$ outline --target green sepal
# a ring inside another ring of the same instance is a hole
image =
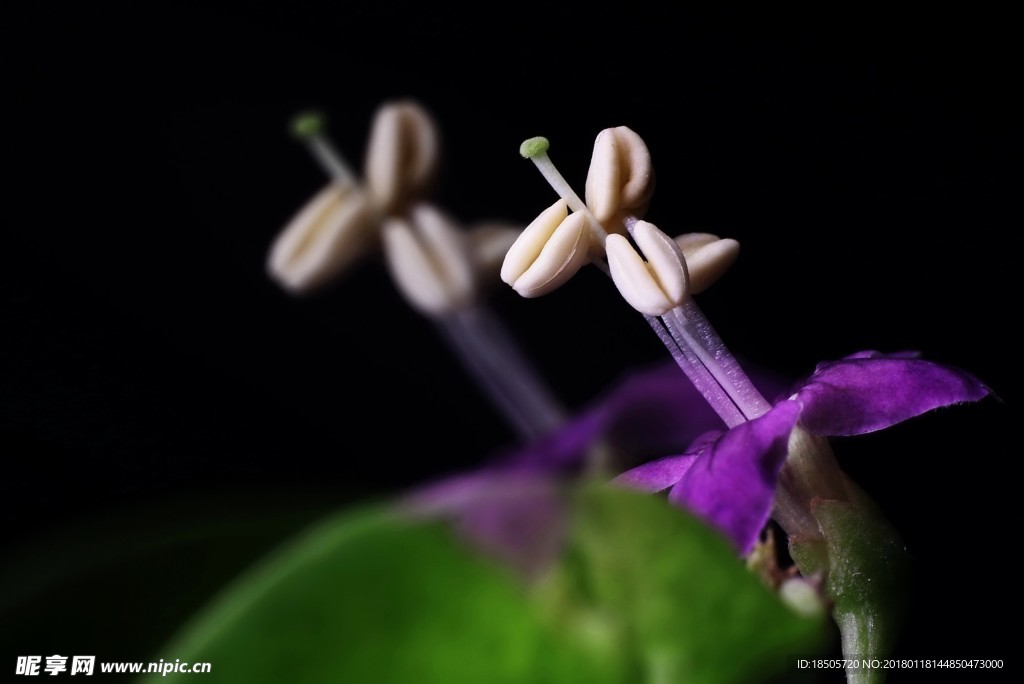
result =
[[[864,493],[852,490],[852,501],[819,500],[812,503],[811,509],[823,535],[821,539],[791,540],[790,552],[803,574],[824,573],[826,593],[833,604],[832,613],[841,635],[844,659],[881,659],[891,654],[904,620],[909,583],[909,558],[901,537]],[[850,682],[879,682],[884,680],[884,669],[862,669],[848,671]]]

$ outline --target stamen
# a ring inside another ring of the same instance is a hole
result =
[[[754,387],[690,297],[686,303],[667,311],[660,321],[651,318],[651,313],[661,306],[654,307],[645,313],[649,323],[668,348],[673,357],[695,385],[704,392],[709,402],[728,424],[736,419],[733,408],[748,420],[766,412],[771,407]],[[520,149],[522,155],[531,159],[552,186],[574,211],[585,211],[594,216],[556,169],[547,154],[549,143],[545,138],[535,138],[524,142]],[[604,165],[598,164],[597,172],[604,175],[594,184],[595,192],[613,183],[618,183],[620,158],[616,150],[602,144],[599,137],[596,146]],[[623,220],[628,231],[635,237],[634,230],[638,219],[634,216],[626,216]],[[595,220],[594,233],[607,241],[608,232]],[[721,249],[725,257],[719,256],[716,265],[726,261],[730,251],[736,250],[727,244]],[[684,314],[684,310],[704,323],[697,326]],[[613,173],[604,167],[614,164],[616,169]],[[608,205],[614,208],[619,205],[612,202]],[[723,402],[723,394],[728,397],[728,402]],[[639,148],[646,149],[641,140]],[[645,200],[649,199],[634,191]],[[716,385],[720,390],[711,390]],[[591,171],[595,170],[592,162]]]
[[[714,235],[705,233],[681,234],[674,239],[684,255],[689,270],[691,294],[698,294],[706,290],[720,278],[732,265],[739,256],[740,244],[734,239],[721,239]]]
[[[770,405],[753,385],[690,296],[674,298],[655,280],[651,265],[644,264],[623,238],[613,239],[554,166],[547,153],[549,143],[546,138],[538,137],[523,142],[519,153],[531,159],[551,186],[574,212],[584,212],[593,221],[592,232],[606,248],[611,240],[610,264],[595,260],[605,273],[613,277],[628,301],[641,312],[687,376],[729,426],[757,417],[770,410]],[[722,274],[738,253],[738,242],[713,239],[696,238],[685,244],[702,257],[700,287],[704,288]],[[598,194],[619,183],[621,158],[617,150],[602,143],[600,136],[595,147],[599,155],[596,171],[599,176],[592,186]],[[636,240],[637,216],[627,215],[622,220],[630,235]],[[685,261],[679,244],[673,241],[671,246],[679,259]],[[650,198],[634,188],[632,193],[645,202]],[[612,212],[619,205],[605,197],[604,201]],[[641,157],[636,163],[647,169]]]
[[[683,302],[688,293],[688,275],[686,262],[675,242],[648,222],[638,221],[634,229],[634,239],[646,258],[646,263],[624,236],[611,234],[606,243],[606,248],[612,279],[622,295],[633,307],[648,315],[660,316]]]
[[[496,222],[485,222],[470,227],[467,236],[472,259],[481,285],[488,286],[499,280],[499,274],[508,251],[512,248],[522,230],[522,225],[516,226],[511,224]]]
[[[433,321],[465,367],[521,437],[530,440],[549,433],[563,423],[567,414],[522,354],[500,321],[476,301],[480,278],[491,278],[519,230],[497,225],[486,226],[469,238],[439,211],[424,204],[408,208],[430,182],[438,154],[438,136],[429,115],[415,103],[403,102],[382,107],[378,112],[367,153],[366,174],[370,192],[365,191],[345,161],[326,138],[324,116],[310,111],[293,118],[291,132],[302,141],[332,180],[289,225],[273,246],[268,266],[272,276],[290,290],[303,291],[330,279],[367,247],[384,215],[403,212],[386,220],[381,230],[388,267],[394,282],[410,304]]]
[[[677,243],[648,222],[633,220],[629,222],[630,233],[649,261],[644,262],[624,237],[617,235],[610,235],[606,244],[613,280],[626,301],[643,313],[677,362],[702,394],[730,427],[745,420],[744,407],[734,399],[716,366],[685,327],[676,320],[675,313],[689,299],[688,286],[689,275],[686,261]]]
[[[523,439],[533,439],[549,433],[563,423],[567,414],[519,350],[499,319],[476,301],[480,282],[494,279],[502,259],[520,232],[518,228],[495,224],[485,225],[469,237],[441,212],[426,205],[415,205],[432,179],[438,156],[438,135],[430,116],[415,102],[403,101],[383,105],[376,115],[367,154],[365,187],[324,134],[325,118],[317,112],[307,112],[292,119],[292,133],[305,143],[318,164],[333,180],[292,221],[274,244],[267,265],[272,277],[288,289],[299,293],[328,281],[376,239],[379,226],[386,259],[395,286],[413,307],[430,317],[465,368]],[[583,225],[576,231],[583,234],[581,255],[568,259],[582,265],[588,254]]]
[[[748,421],[768,411],[772,407],[753,385],[691,297],[687,297],[686,301],[665,313],[661,319],[669,333],[681,350],[689,350],[699,361],[719,386]],[[625,224],[632,235],[643,222],[634,217],[626,217]],[[678,250],[678,243],[674,243]]]
[[[720,383],[681,336],[672,334],[672,329],[664,320],[652,315],[644,314],[645,319],[659,337],[681,369],[728,426],[734,426],[744,421],[745,417]],[[593,223],[593,233],[601,237],[602,245],[608,238],[608,234],[554,166],[547,154],[549,143],[546,138],[536,137],[524,141],[520,148],[520,155],[531,159],[563,201],[576,212],[586,214]],[[593,260],[606,275],[611,275],[608,265],[602,260]],[[638,219],[629,215],[625,220],[626,227],[631,230]]]
[[[508,251],[503,262],[500,275],[502,280],[511,286],[523,297],[541,296],[558,288],[574,275],[588,259],[589,233],[587,229],[587,216],[583,211],[568,215],[566,201],[558,200],[525,228]]]

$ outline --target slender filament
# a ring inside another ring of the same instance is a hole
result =
[[[565,422],[567,413],[523,355],[499,319],[483,306],[478,305],[458,310],[436,319],[440,331],[493,402],[523,439],[530,440],[549,434]]]

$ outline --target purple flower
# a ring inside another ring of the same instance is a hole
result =
[[[541,572],[557,554],[565,528],[565,503],[561,495],[561,482],[579,475],[600,445],[632,464],[643,458],[673,452],[694,439],[718,420],[713,410],[675,364],[665,364],[629,374],[592,405],[573,416],[560,429],[525,445],[499,453],[488,463],[472,471],[450,475],[416,489],[403,499],[402,508],[419,517],[451,518],[457,531],[477,548],[530,576]],[[760,391],[774,397],[785,391],[787,383],[775,375],[763,372],[753,374]]]
[[[723,533],[742,556],[751,553],[767,521],[773,516],[787,536],[797,571],[821,578],[842,637],[844,654],[885,655],[891,647],[900,621],[906,560],[901,539],[868,498],[839,468],[826,438],[874,432],[938,408],[985,397],[991,391],[977,379],[961,370],[917,359],[916,354],[863,352],[820,366],[793,391],[772,403],[740,366],[691,295],[703,289],[708,272],[719,276],[734,260],[738,245],[709,235],[697,238],[698,244],[720,246],[704,253],[683,253],[693,240],[685,235],[674,238],[641,218],[650,194],[635,202],[636,188],[649,189],[653,176],[649,155],[639,136],[598,138],[587,183],[587,205],[573,192],[547,156],[548,140],[539,137],[524,142],[520,153],[532,159],[564,203],[591,225],[591,259],[609,276],[625,300],[642,314],[689,382],[726,427],[696,435],[683,453],[633,467],[612,482],[649,492],[668,490],[669,501],[696,514]],[[604,452],[609,414],[596,413],[572,424],[549,443],[505,463],[504,468],[526,464],[525,472],[549,472],[555,463],[577,463],[580,445],[595,436],[589,460],[605,467],[610,460]],[[580,265],[572,259],[578,244],[553,230],[546,231],[549,239],[527,229],[509,252],[514,273],[537,271],[537,263],[551,267],[542,274],[548,283],[560,283]],[[667,426],[714,427],[681,411],[670,415]],[[518,277],[511,285],[526,297],[544,293],[523,285]],[[625,227],[630,237],[606,230],[612,221]],[[530,264],[522,257],[546,253],[548,258]],[[629,422],[647,418],[639,412]]]
[[[812,374],[798,385],[792,395],[778,402],[764,414],[724,431],[712,431],[699,436],[682,454],[659,459],[629,470],[615,479],[616,483],[651,493],[668,489],[670,501],[699,515],[725,533],[742,555],[750,551],[771,514],[779,475],[788,454],[790,439],[797,425],[809,434],[825,437],[859,435],[883,429],[937,408],[983,399],[991,391],[976,378],[962,370],[916,358],[916,354],[902,353],[890,354],[868,351],[820,364]]]
[[[667,490],[670,502],[693,512],[723,532],[743,556],[750,551],[768,521],[795,428],[823,437],[859,435],[883,429],[937,408],[983,399],[991,390],[971,374],[949,366],[922,360],[912,353],[885,354],[868,351],[823,364],[789,391],[778,378],[762,372],[755,374],[755,383],[764,395],[782,397],[766,413],[726,430],[709,429],[719,421],[703,397],[672,364],[629,375],[600,400],[550,435],[497,456],[492,462],[474,471],[450,476],[416,491],[406,501],[411,511],[454,518],[458,529],[479,547],[530,574],[555,555],[564,524],[557,480],[580,473],[594,445],[603,442],[615,452],[642,456],[670,452],[689,442],[679,454],[650,461],[616,476],[612,483],[652,493]]]

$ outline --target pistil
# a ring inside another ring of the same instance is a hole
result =
[[[594,244],[599,245],[602,249],[609,234],[579,196],[558,170],[548,156],[549,141],[543,137],[534,137],[523,142],[520,147],[520,154],[524,157],[529,158],[555,191],[566,203],[573,212],[582,212],[587,216]],[[597,258],[592,262],[607,274],[609,269],[602,258]]]
[[[324,116],[317,112],[306,112],[295,117],[291,127],[293,135],[304,143],[311,154],[326,174],[340,186],[346,188],[357,184],[356,176],[344,159],[337,151],[326,136]]]

